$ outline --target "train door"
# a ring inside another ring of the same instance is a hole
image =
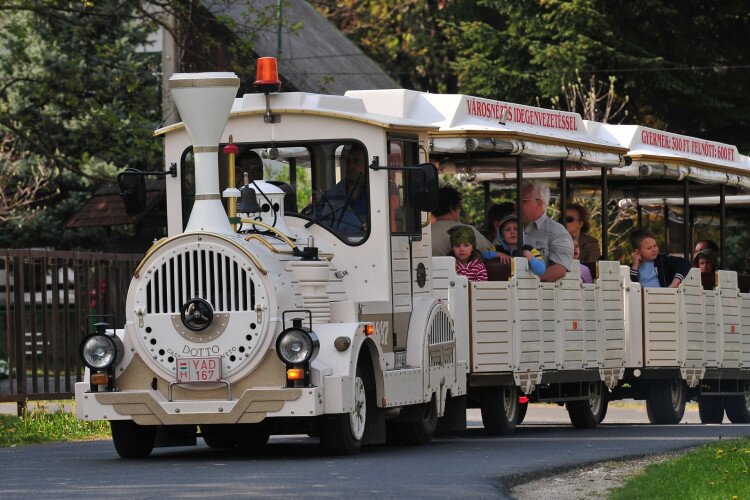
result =
[[[391,242],[392,304],[392,340],[396,367],[405,366],[407,335],[415,294],[424,293],[427,288],[427,254],[422,248],[422,233],[420,212],[410,206],[408,198],[408,175],[397,167],[412,166],[419,163],[418,137],[414,136],[389,135],[388,140],[388,166],[395,169],[388,170],[389,179],[388,186],[390,238]]]

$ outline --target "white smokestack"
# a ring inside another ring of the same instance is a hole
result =
[[[218,152],[220,140],[228,119],[231,107],[239,87],[239,78],[233,72],[212,72],[208,73],[176,73],[169,79],[171,95],[180,114],[192,143],[195,163],[195,201],[186,230],[191,231],[209,231],[229,234],[233,233],[222,204],[219,191]]]

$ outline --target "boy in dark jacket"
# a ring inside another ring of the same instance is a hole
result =
[[[641,283],[645,287],[666,287],[677,288],[691,268],[691,263],[686,259],[659,253],[655,237],[649,230],[636,230],[630,236],[633,249],[631,271],[631,280]]]

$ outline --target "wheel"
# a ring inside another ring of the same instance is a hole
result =
[[[434,396],[431,402],[406,408],[408,421],[397,424],[396,430],[401,443],[412,445],[423,445],[429,443],[432,439],[437,428],[438,416],[437,404]]]
[[[745,395],[723,397],[724,406],[728,418],[732,423],[743,424],[750,423],[750,393],[746,393]]]
[[[516,422],[516,425],[520,425],[524,420],[528,409],[529,404],[528,401],[524,403],[519,403],[519,410]]]
[[[608,405],[610,400],[609,395],[609,391],[603,388],[602,391],[602,396],[603,404],[601,412],[600,411],[599,423],[602,423],[606,416],[608,409]]]
[[[703,424],[711,424],[722,423],[724,415],[724,406],[721,398],[717,397],[700,397],[698,402],[700,419]]]
[[[483,390],[480,396],[481,415],[483,424],[486,431],[493,435],[509,435],[513,433],[517,424],[519,411],[518,394],[516,386],[504,386],[500,387],[494,387]]]
[[[352,412],[343,414],[326,415],[321,422],[320,441],[323,448],[327,453],[339,455],[352,455],[358,453],[361,447],[367,421],[368,405],[374,405],[374,389],[367,387],[358,366],[354,386],[353,394],[354,398]]]
[[[264,446],[268,441],[270,434],[265,428],[256,424],[213,424],[213,425],[201,425],[201,434],[206,444],[210,447],[220,449],[240,448],[251,450]]]
[[[154,447],[156,432],[156,426],[141,426],[130,420],[111,420],[110,424],[114,446],[119,456],[124,459],[139,458],[145,458],[150,455]]]
[[[686,400],[686,388],[684,382],[678,378],[671,379],[661,379],[652,381],[647,401],[647,406],[649,421],[653,424],[663,425],[668,424],[676,424],[680,422],[684,415]]]
[[[586,429],[591,429],[596,428],[603,418],[603,414],[606,414],[607,402],[607,398],[603,395],[602,384],[600,383],[595,385],[593,389],[594,397],[585,400],[569,401],[565,404],[572,424],[575,428]]]

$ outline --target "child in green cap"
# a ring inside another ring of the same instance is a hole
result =
[[[472,228],[468,226],[457,225],[449,230],[452,253],[456,260],[456,274],[465,276],[471,281],[488,281],[487,269],[479,253],[476,249],[476,238]]]

